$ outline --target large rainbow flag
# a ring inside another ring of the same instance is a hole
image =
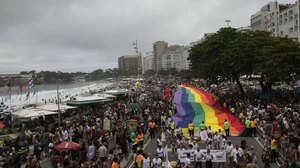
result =
[[[183,128],[186,128],[189,122],[192,121],[195,125],[195,127],[199,127],[203,120],[206,126],[211,126],[213,131],[218,131],[220,128],[224,133],[224,123],[226,118],[230,125],[230,134],[233,136],[239,136],[245,130],[245,125],[239,120],[227,109],[223,109],[219,104],[214,98],[211,93],[205,91],[199,88],[193,87],[186,85],[179,86],[174,98],[173,103],[175,103],[177,108],[177,113],[171,117],[177,126],[178,125]]]

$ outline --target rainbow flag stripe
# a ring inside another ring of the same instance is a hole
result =
[[[226,119],[230,124],[230,134],[233,136],[239,136],[245,130],[245,125],[238,119],[227,109],[223,109],[219,104],[214,98],[211,93],[205,91],[199,88],[193,87],[186,85],[179,86],[174,98],[173,103],[175,103],[177,108],[177,113],[171,117],[177,126],[178,125],[183,128],[186,128],[189,122],[192,121],[195,125],[195,127],[199,127],[203,120],[206,126],[211,126],[213,131],[218,131],[220,128],[224,133],[224,123]]]

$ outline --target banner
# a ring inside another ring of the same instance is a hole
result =
[[[226,162],[226,151],[224,150],[210,150],[211,155],[212,153],[213,158],[212,162]],[[193,149],[189,149],[191,150],[179,150],[178,153],[178,160],[179,158],[180,162],[184,163],[185,161],[186,156],[187,158],[187,153],[190,153],[190,161],[193,162],[194,160],[194,152],[195,150]],[[207,149],[200,149],[200,153],[201,152],[205,155],[206,155]],[[203,157],[202,162],[205,162],[205,160]]]
[[[109,131],[110,131],[110,120],[106,119],[104,119],[103,124],[103,129]]]

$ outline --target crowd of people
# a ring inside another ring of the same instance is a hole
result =
[[[57,120],[48,120],[42,117],[35,121],[35,124],[24,122],[20,125],[20,130],[25,133],[14,140],[8,140],[0,141],[1,157],[0,162],[3,167],[12,167],[17,168],[24,164],[29,168],[39,168],[41,160],[50,159],[52,168],[59,167],[101,167],[105,168],[116,167],[120,167],[122,161],[130,160],[132,153],[135,157],[143,146],[143,143],[150,121],[155,121],[157,124],[160,119],[160,113],[152,113],[152,111],[163,111],[168,109],[161,100],[163,95],[152,85],[145,85],[135,88],[136,92],[125,96],[112,103],[94,107],[85,107],[78,110],[76,115],[71,118],[65,120],[61,123],[61,127],[58,127]],[[67,151],[60,151],[55,148],[58,144],[67,141],[77,142],[80,146],[80,149]],[[106,120],[110,120],[110,131],[103,130],[103,124]],[[141,95],[148,90],[148,95],[141,100]],[[133,107],[132,104],[139,104],[139,107]],[[124,87],[124,85],[120,86],[117,87]]]
[[[123,161],[129,161],[133,155],[136,168],[161,168],[164,161],[171,168],[167,157],[175,158],[180,150],[193,150],[193,154],[188,154],[184,162],[179,160],[175,167],[201,167],[202,163],[208,168],[213,166],[224,167],[228,165],[234,167],[258,167],[257,162],[260,158],[268,168],[271,162],[276,162],[281,154],[289,165],[296,167],[300,158],[300,150],[299,143],[300,137],[298,107],[298,94],[295,90],[277,89],[274,97],[266,99],[260,98],[258,93],[251,89],[246,90],[246,98],[242,98],[237,89],[232,85],[225,93],[217,88],[205,88],[212,92],[223,107],[228,109],[246,125],[246,136],[254,137],[262,135],[264,142],[264,152],[263,156],[257,156],[253,146],[247,147],[246,142],[239,144],[232,144],[228,137],[228,133],[220,131],[215,132],[211,130],[209,125],[199,128],[207,133],[208,137],[204,142],[206,152],[200,151],[200,141],[195,137],[188,138],[182,133],[182,129],[171,120],[171,116],[176,113],[176,106],[171,103],[173,93],[176,91],[176,83],[171,88],[171,96],[167,98],[162,90],[166,90],[167,85],[162,85],[159,90],[155,84],[145,84],[134,88],[136,92],[119,99],[113,103],[99,106],[81,108],[73,118],[64,120],[59,128],[55,119],[46,120],[41,117],[32,124],[21,123],[20,130],[25,133],[14,140],[0,141],[0,164],[4,167],[19,167],[25,163],[27,168],[39,168],[41,159],[49,159],[52,167],[91,167],[116,168],[121,167]],[[213,156],[209,151],[213,149],[221,149],[226,151],[228,158],[228,163],[212,164]],[[144,143],[148,137],[157,141],[156,156],[151,160],[147,152],[143,151]],[[54,147],[65,141],[71,141],[80,144],[80,149],[69,151],[59,151]],[[103,130],[103,124],[106,120],[110,120],[110,130]],[[168,156],[168,148],[172,148],[172,155]],[[147,92],[146,96],[141,99],[141,95]]]
[[[225,93],[217,89],[210,89],[220,101],[222,105],[228,107],[234,115],[246,124],[246,128],[247,136],[258,136],[263,143],[265,154],[266,156],[262,156],[263,160],[267,168],[270,163],[278,161],[279,158],[283,158],[284,166],[299,167],[300,155],[299,141],[300,142],[299,108],[298,104],[299,100],[299,90],[290,88],[278,88],[274,90],[272,94],[265,94],[265,96],[253,88],[246,88],[246,96],[242,97],[237,88],[229,86],[230,89]],[[253,127],[251,123],[255,123]],[[258,131],[259,135],[255,132]]]

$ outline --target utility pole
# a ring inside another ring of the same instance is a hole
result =
[[[138,43],[137,38],[135,42],[134,41],[132,45],[133,45],[137,55],[137,65],[138,63],[137,70],[137,75],[139,76],[140,65],[139,52],[138,47]]]
[[[226,24],[227,22],[227,27],[230,27],[230,24],[231,20],[225,20]]]

